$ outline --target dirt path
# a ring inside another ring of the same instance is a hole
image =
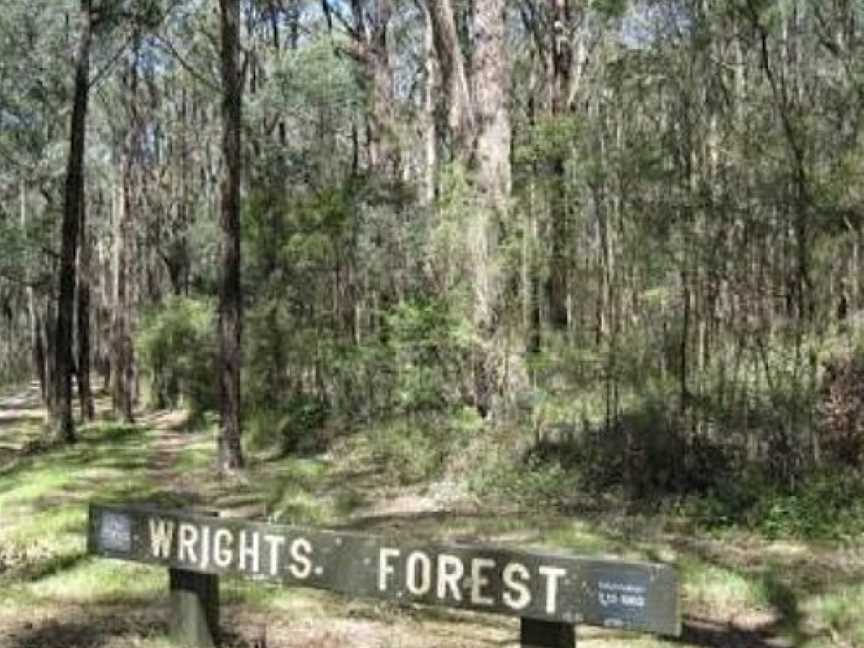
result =
[[[33,383],[24,388],[0,395],[0,468],[30,444],[37,440],[41,432],[41,425],[44,421],[44,415],[38,383]]]

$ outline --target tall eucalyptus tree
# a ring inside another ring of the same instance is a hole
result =
[[[240,63],[240,0],[220,0],[222,107],[222,151],[224,166],[221,189],[222,271],[219,306],[220,390],[221,425],[219,440],[219,465],[222,470],[232,471],[243,467],[244,463],[241,441],[241,379],[243,296],[241,285],[241,236],[240,213],[242,163],[241,136],[245,63]]]

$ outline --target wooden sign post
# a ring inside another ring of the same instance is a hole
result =
[[[471,545],[425,545],[366,534],[254,523],[144,507],[90,505],[88,552],[106,557],[162,565],[182,574],[171,578],[179,590],[196,592],[197,603],[181,603],[179,614],[192,630],[182,633],[195,645],[210,646],[218,640],[218,581],[187,586],[188,574],[234,575],[387,600],[504,614],[521,618],[521,639],[523,648],[571,648],[575,642],[574,625],[584,624],[677,636],[680,632],[677,572],[665,564],[603,560]]]

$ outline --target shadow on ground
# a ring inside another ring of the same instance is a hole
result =
[[[750,629],[739,628],[729,623],[720,623],[715,620],[695,617],[687,617],[683,624],[681,637],[674,639],[675,643],[703,648],[780,648],[792,645],[778,638],[772,624]]]
[[[37,624],[26,622],[6,632],[6,636],[0,636],[0,645],[4,648],[118,648],[135,645],[143,639],[165,635],[165,627],[155,615],[134,614],[123,608],[122,613],[84,616],[77,612],[73,612],[71,619],[49,619]]]

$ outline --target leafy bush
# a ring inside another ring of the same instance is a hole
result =
[[[805,481],[792,493],[769,492],[759,499],[748,516],[751,525],[769,537],[794,537],[812,539],[850,540],[864,535],[864,479],[853,473],[815,474]]]
[[[734,483],[703,496],[688,498],[678,511],[705,528],[744,527],[760,533],[769,538],[784,538],[848,540],[861,536],[864,531],[864,479],[850,472],[842,473],[815,473],[803,481],[793,491],[783,491],[763,476],[755,475],[743,476]]]
[[[566,468],[558,461],[546,461],[534,456],[519,464],[500,458],[489,462],[471,475],[470,484],[471,490],[480,495],[489,495],[509,501],[527,505],[547,504],[563,506],[573,504],[574,497],[583,491],[578,474]]]
[[[374,426],[368,433],[368,444],[372,459],[401,483],[408,484],[434,478],[442,474],[446,467],[448,458],[464,449],[474,429],[470,416],[464,412],[419,415],[395,418]]]
[[[443,409],[457,405],[460,399],[458,374],[461,370],[462,353],[468,349],[467,322],[454,316],[449,306],[442,300],[416,300],[400,304],[388,315],[387,322],[390,333],[389,342],[396,365],[396,408],[402,412]]]
[[[301,394],[289,399],[283,406],[257,407],[245,417],[251,446],[260,449],[276,449],[282,454],[293,453],[308,453],[323,449],[324,438],[321,433],[327,418],[328,408],[325,402]]]
[[[149,381],[151,403],[157,407],[174,407],[183,404],[189,407],[194,417],[217,407],[218,383],[216,371],[216,350],[214,308],[212,302],[179,297],[174,297],[145,315],[136,340],[136,349],[143,370]]]

